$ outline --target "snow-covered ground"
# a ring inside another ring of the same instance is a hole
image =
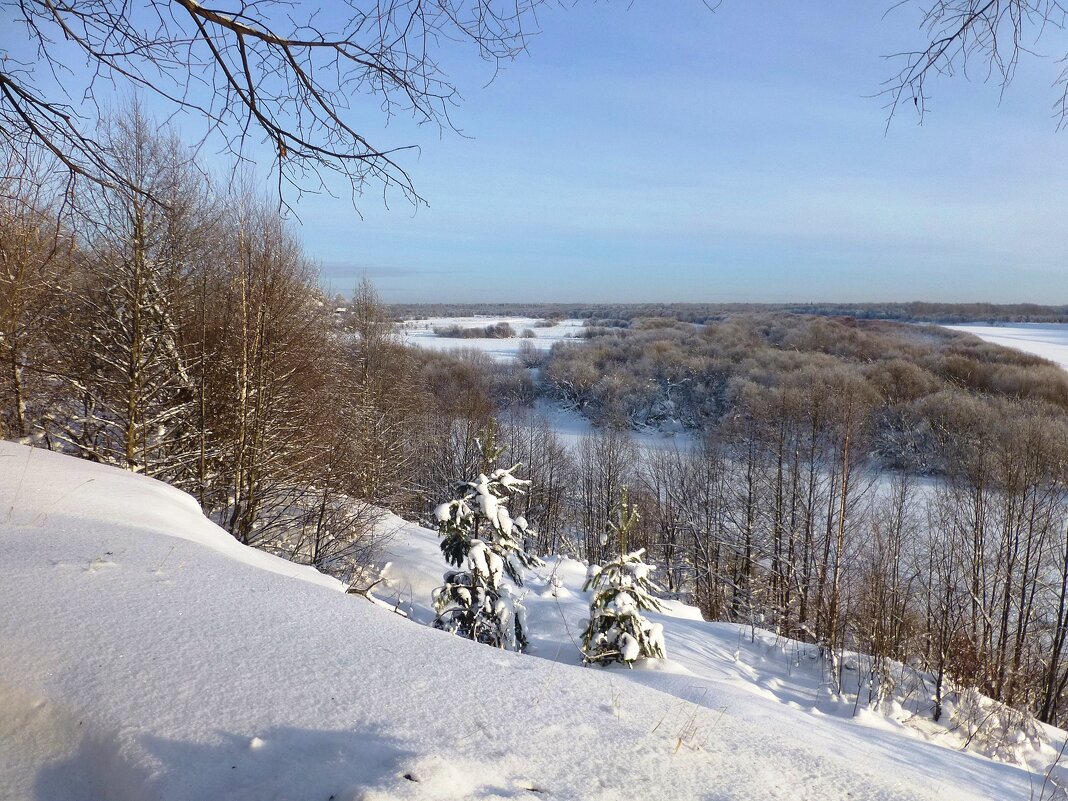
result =
[[[535,403],[535,414],[548,424],[568,448],[575,452],[583,438],[596,430],[590,421],[577,411],[566,409],[558,404],[541,397]],[[678,449],[685,452],[692,449],[698,444],[695,434],[680,427],[676,431],[658,430],[630,431],[630,435],[635,444],[642,448],[653,449]]]
[[[658,730],[667,730],[679,748],[714,754],[724,749],[753,751],[754,758],[748,770],[756,788],[764,788],[771,799],[795,786],[798,798],[956,797],[1031,798],[1029,782],[1035,782],[1034,799],[1050,765],[1056,761],[1064,732],[1038,725],[1039,737],[1022,738],[998,755],[1014,765],[995,762],[974,751],[993,752],[993,743],[977,736],[964,748],[970,733],[963,709],[949,710],[940,725],[930,721],[930,694],[923,689],[920,675],[907,669],[898,693],[876,713],[866,706],[866,688],[858,705],[855,693],[834,694],[827,679],[827,668],[816,647],[736,624],[704,622],[696,608],[668,600],[665,613],[647,615],[664,626],[668,660],[640,663],[636,670],[587,668],[603,676],[616,690],[619,714],[627,715],[628,695],[634,685],[655,688],[673,697],[657,722]],[[589,595],[581,591],[587,567],[571,559],[554,557],[541,569],[529,571],[523,597],[531,643],[527,653],[567,665],[582,664],[578,643],[588,612]],[[394,519],[397,531],[383,554],[386,581],[375,592],[416,621],[428,623],[434,618],[429,599],[445,567],[434,532]],[[1051,782],[1068,783],[1068,769],[1057,766],[1046,785],[1045,798],[1063,798],[1065,792]],[[845,684],[855,687],[865,666],[863,656],[848,658]]]
[[[613,799],[1037,799],[1042,775],[929,741],[930,733],[877,714],[851,716],[851,705],[821,691],[811,655],[730,625],[704,623],[687,607],[673,603],[664,615],[670,660],[637,670],[580,668],[575,645],[586,603],[577,586],[585,569],[573,560],[554,561],[529,577],[528,590],[533,657],[498,651],[428,628],[350,594],[329,578],[245,548],[200,516],[193,499],[152,480],[50,453],[0,442],[0,799],[210,799]],[[402,524],[387,552],[389,585],[375,588],[382,601],[399,603],[416,621],[427,619],[430,592],[444,568],[433,532]],[[1050,756],[1048,743],[1041,751],[1023,749],[1035,766]]]
[[[617,799],[637,793],[652,798],[750,798],[746,752],[709,753],[677,748],[668,733],[653,727],[673,698],[643,687],[626,690],[623,713],[617,714],[618,689],[600,673],[490,649],[413,623],[358,597],[343,594],[336,582],[241,546],[200,516],[192,499],[149,479],[42,451],[0,442],[0,798],[50,801],[163,799],[337,799]]]
[[[548,350],[554,342],[574,338],[580,334],[583,328],[583,320],[566,319],[550,327],[536,328],[537,319],[528,317],[500,317],[475,316],[471,317],[442,317],[405,321],[400,326],[400,330],[407,344],[434,350],[472,349],[482,351],[498,361],[513,361],[522,342],[531,342],[540,350]],[[505,339],[483,338],[450,338],[436,336],[433,329],[455,325],[464,328],[479,328],[505,321],[519,334],[528,329],[534,333],[534,339],[517,336]]]
[[[1003,325],[949,325],[944,327],[954,330],[972,334],[988,342],[1012,348],[1050,360],[1064,369],[1068,369],[1068,324],[1022,323],[1012,323]]]

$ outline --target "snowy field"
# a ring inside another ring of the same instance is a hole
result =
[[[985,325],[949,325],[944,327],[949,329],[972,334],[985,341],[1011,348],[1042,357],[1055,363],[1063,369],[1068,369],[1068,324],[1019,323],[993,326]]]
[[[839,799],[1021,799],[1049,798],[1053,786],[1042,777],[1061,732],[1018,743],[1008,765],[959,748],[962,735],[913,719],[908,700],[883,714],[854,710],[851,697],[835,698],[822,682],[820,661],[811,649],[732,625],[704,623],[690,607],[672,603],[662,616],[670,660],[633,670],[581,668],[575,645],[587,601],[580,589],[584,566],[563,558],[528,574],[526,599],[534,657],[498,651],[425,627],[431,594],[444,568],[434,533],[395,519],[386,523],[397,530],[385,554],[387,583],[375,588],[381,604],[397,607],[413,620],[349,594],[334,580],[242,546],[201,516],[193,499],[153,480],[55,454],[0,442],[0,539],[4,547],[0,606],[0,799],[139,801],[143,799],[312,799],[342,801],[398,799]]]
[[[474,316],[470,317],[444,317],[404,321],[399,327],[407,344],[434,350],[472,349],[482,351],[498,361],[510,361],[515,359],[522,341],[531,342],[540,350],[548,350],[554,342],[577,337],[583,329],[583,320],[564,320],[550,327],[536,328],[537,318],[523,317],[500,317]],[[434,329],[456,325],[462,328],[479,328],[505,321],[519,334],[528,329],[534,332],[534,339],[517,336],[505,339],[483,338],[455,338],[439,337],[434,334]]]

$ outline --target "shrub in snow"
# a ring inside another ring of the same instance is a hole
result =
[[[583,591],[594,591],[590,601],[590,618],[583,634],[583,656],[586,663],[596,662],[603,665],[616,661],[630,665],[639,658],[664,658],[663,626],[648,621],[640,615],[642,610],[662,611],[662,604],[652,593],[659,590],[648,576],[654,568],[643,561],[644,549],[625,553],[627,533],[637,520],[637,514],[633,507],[628,507],[624,491],[619,524],[614,526],[619,536],[620,556],[600,567],[593,565],[589,568]]]
[[[541,561],[523,551],[522,537],[531,532],[524,517],[512,518],[506,504],[511,495],[521,492],[531,482],[514,477],[518,464],[510,468],[493,470],[489,475],[481,474],[473,481],[464,481],[457,484],[457,498],[439,505],[434,511],[441,539],[440,547],[448,563],[460,569],[445,572],[443,585],[434,592],[435,627],[493,646],[521,651],[527,643],[522,604],[505,581],[505,577],[522,587],[522,568],[537,566]]]
[[[661,624],[648,622],[641,614],[642,610],[662,611],[661,602],[651,594],[658,588],[647,577],[653,568],[643,561],[644,548],[634,552],[622,555],[601,567],[591,566],[583,590],[594,590],[590,602],[591,616],[583,635],[584,661],[605,664],[615,661],[629,664],[640,658],[664,658],[663,630]]]

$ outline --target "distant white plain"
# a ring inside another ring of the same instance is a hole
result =
[[[524,317],[473,316],[469,317],[441,317],[404,321],[400,327],[405,343],[419,347],[441,351],[464,349],[482,351],[497,361],[505,362],[514,360],[522,342],[532,342],[539,350],[547,351],[555,342],[578,337],[583,329],[583,321],[576,319],[563,320],[552,327],[535,328],[538,318]],[[489,338],[457,338],[439,337],[434,332],[435,328],[454,326],[465,328],[484,327],[505,321],[519,334],[528,329],[534,333],[534,338],[514,337],[505,339]]]

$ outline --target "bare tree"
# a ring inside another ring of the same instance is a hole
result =
[[[43,332],[49,329],[57,313],[57,299],[66,289],[74,247],[70,234],[54,215],[55,188],[40,180],[48,174],[43,168],[0,181],[0,436],[27,437],[47,405],[44,396],[55,368],[54,355]]]
[[[219,318],[224,328],[214,336],[221,342],[219,384],[211,393],[217,400],[214,430],[220,432],[222,461],[228,474],[219,480],[224,488],[224,508],[218,513],[225,527],[241,541],[250,545],[272,536],[272,524],[285,525],[294,501],[317,483],[319,468],[330,465],[324,454],[331,448],[330,436],[340,394],[336,390],[341,354],[320,298],[312,291],[314,276],[296,240],[275,213],[254,198],[245,197],[234,211],[231,234],[236,241],[218,300],[227,312]]]
[[[584,535],[583,556],[592,563],[599,563],[613,553],[614,515],[619,506],[621,494],[633,478],[634,469],[638,461],[637,449],[628,432],[614,429],[596,431],[586,435],[580,441],[575,455],[578,463],[577,482],[577,499],[579,506],[579,524]]]
[[[1065,6],[1057,0],[938,0],[925,4],[921,25],[928,38],[927,45],[919,49],[897,53],[891,58],[901,64],[899,72],[887,82],[884,93],[891,118],[902,105],[911,105],[922,120],[927,110],[929,80],[936,76],[951,76],[959,72],[969,75],[978,74],[988,80],[994,77],[1004,88],[1013,80],[1021,54],[1029,54],[1041,38],[1063,30],[1068,17]],[[1061,93],[1056,103],[1056,109],[1062,123],[1068,115],[1068,68],[1061,73],[1058,83]],[[1063,57],[1068,49],[1062,46],[1058,54]],[[894,6],[912,6],[907,2],[899,2]]]
[[[251,147],[265,143],[276,153],[275,171],[280,193],[322,190],[329,174],[341,175],[358,193],[369,179],[416,202],[420,199],[397,155],[409,146],[379,147],[355,123],[375,105],[386,120],[400,113],[447,128],[459,94],[440,64],[446,49],[465,43],[491,64],[513,58],[524,49],[539,0],[401,0],[397,2],[346,2],[307,12],[284,0],[236,0],[206,6],[194,0],[123,2],[113,0],[0,0],[12,27],[21,27],[37,50],[35,61],[20,63],[7,53],[0,67],[0,137],[9,142],[44,147],[74,175],[115,186],[126,178],[108,157],[106,143],[94,137],[89,111],[99,112],[99,101],[117,87],[155,94],[177,113],[190,112],[238,163],[249,157]]]
[[[525,495],[514,497],[512,512],[522,514],[528,519],[537,523],[535,541],[525,544],[528,551],[541,554],[555,554],[574,549],[574,544],[567,539],[568,507],[573,504],[571,497],[574,485],[575,465],[567,448],[547,421],[527,409],[512,407],[503,416],[498,443],[505,448],[503,458],[508,463],[522,462],[532,484]]]
[[[912,654],[915,644],[909,641],[912,619],[910,605],[913,601],[919,574],[914,556],[918,549],[919,530],[915,478],[904,472],[893,475],[883,496],[874,504],[868,523],[870,529],[857,570],[858,601],[855,607],[853,624],[857,643],[869,660],[868,676],[860,679],[868,682],[868,704],[875,705],[888,697],[894,688],[895,671],[891,660],[904,660]]]
[[[53,415],[53,433],[85,456],[185,485],[184,478],[191,465],[193,383],[187,361],[180,349],[178,295],[187,266],[187,249],[176,242],[195,212],[197,189],[178,141],[158,134],[154,126],[135,104],[127,114],[109,121],[105,132],[114,171],[123,174],[129,191],[90,185],[73,200],[84,222],[82,270],[75,292],[67,299],[75,324],[60,333],[66,358],[64,377],[79,398],[80,412],[72,416]],[[162,204],[146,200],[147,194],[161,199]]]

